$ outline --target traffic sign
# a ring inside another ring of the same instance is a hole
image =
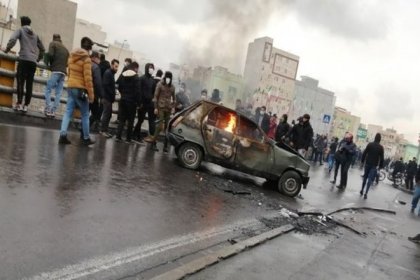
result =
[[[323,118],[323,123],[330,123],[331,119],[331,117],[332,116],[328,115],[325,114]]]

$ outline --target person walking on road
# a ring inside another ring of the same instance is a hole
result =
[[[20,47],[17,70],[16,76],[17,82],[17,102],[14,107],[14,110],[26,113],[32,97],[34,75],[36,70],[36,63],[42,59],[44,55],[45,49],[38,35],[34,33],[31,27],[31,19],[26,16],[21,16],[21,28],[17,30],[12,34],[4,52],[7,53],[14,47],[18,40],[20,44]],[[23,106],[22,105],[24,94],[25,96],[25,102]],[[26,84],[26,93],[25,95],[24,88]]]
[[[417,172],[417,159],[414,157],[408,164],[406,174],[406,188],[409,190],[413,190],[413,184],[414,178]]]
[[[69,53],[65,46],[62,43],[60,34],[53,34],[53,41],[49,45],[48,52],[44,58],[44,61],[51,71],[51,76],[47,83],[45,90],[45,99],[46,103],[44,112],[47,117],[55,117],[55,113],[59,106],[62,92],[64,84],[65,77],[67,73],[67,65]],[[51,93],[54,88],[55,90],[55,95],[54,102],[52,105],[51,98]]]
[[[127,121],[127,127],[126,142],[129,143],[132,141],[132,134],[134,121],[136,112],[136,108],[140,105],[141,101],[140,84],[140,78],[138,75],[139,65],[137,62],[133,62],[128,66],[128,70],[122,73],[122,76],[119,85],[119,90],[121,94],[120,104],[119,111],[119,121],[116,138],[117,141],[122,141],[122,135],[123,129]]]
[[[164,77],[161,82],[159,82],[156,88],[154,97],[155,107],[155,115],[157,115],[159,124],[155,131],[154,137],[147,137],[144,141],[152,143],[152,150],[157,152],[158,150],[156,142],[159,135],[162,130],[166,131],[166,127],[168,124],[171,114],[174,113],[175,89],[172,83],[172,72],[166,71]],[[168,153],[168,141],[166,137],[165,137],[163,153]]]
[[[417,207],[420,197],[420,176],[418,175],[416,175],[415,180],[416,182],[413,197],[412,202],[411,213],[414,213]],[[418,210],[417,214],[420,216],[420,210]]]
[[[115,75],[118,70],[119,65],[119,61],[114,58],[111,62],[111,67],[104,72],[103,79],[103,91],[104,95],[101,101],[102,102],[103,110],[101,120],[101,135],[102,135],[110,139],[113,135],[109,133],[109,123],[112,116],[112,106],[115,101],[116,89]]]
[[[369,143],[363,153],[361,161],[365,166],[363,180],[360,195],[364,195],[364,199],[367,199],[367,195],[371,186],[376,178],[378,169],[382,169],[384,165],[384,147],[380,144],[381,138],[381,134],[378,132],[375,136],[374,142]],[[366,190],[364,193],[365,185],[366,186]],[[367,182],[367,187],[366,184]]]
[[[330,145],[328,153],[328,171],[330,174],[334,165],[335,159],[335,154],[337,150],[338,142],[338,138],[336,137],[334,137],[332,142]]]
[[[81,47],[71,52],[68,64],[68,95],[66,111],[62,120],[60,133],[59,144],[71,144],[67,137],[67,130],[75,107],[79,108],[81,112],[82,134],[83,137],[82,144],[89,145],[96,143],[89,138],[89,103],[94,102],[94,93],[92,77],[92,64],[89,55],[89,51],[92,49],[93,43],[91,39],[87,37],[83,37],[81,40]]]
[[[336,163],[333,182],[335,184],[338,171],[338,168],[341,168],[340,177],[340,184],[336,187],[340,189],[345,189],[347,185],[348,173],[352,160],[352,158],[356,151],[356,146],[353,142],[353,136],[351,133],[347,132],[344,139],[340,143],[337,150],[336,155]]]

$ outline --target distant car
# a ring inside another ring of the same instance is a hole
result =
[[[176,155],[183,166],[190,169],[197,169],[203,160],[215,163],[227,168],[267,179],[269,183],[274,183],[281,193],[291,197],[298,195],[302,187],[306,188],[309,181],[308,173],[310,166],[303,157],[290,147],[282,143],[277,143],[266,136],[259,126],[251,120],[237,112],[221,105],[206,101],[199,101],[173,117],[169,123],[167,135],[171,144],[175,146]]]

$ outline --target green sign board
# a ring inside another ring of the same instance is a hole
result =
[[[363,139],[365,139],[367,136],[367,129],[361,128],[359,128],[357,132],[357,137]]]

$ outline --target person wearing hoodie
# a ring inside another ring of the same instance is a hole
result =
[[[383,168],[384,164],[384,147],[380,144],[381,138],[381,134],[377,133],[374,138],[374,142],[369,143],[363,153],[361,162],[365,165],[364,169],[364,173],[361,191],[360,190],[360,195],[364,195],[364,199],[367,199],[367,195],[369,191],[370,187],[373,183],[376,177],[377,169]],[[366,185],[366,190],[364,191]],[[367,187],[366,184],[367,182]]]
[[[287,114],[283,114],[277,127],[275,138],[275,141],[278,142],[282,141],[288,133],[290,130],[290,126],[287,121],[288,120],[288,116]]]
[[[120,82],[119,87],[121,98],[119,104],[119,122],[116,137],[116,141],[122,141],[122,135],[123,129],[127,121],[126,143],[130,143],[132,140],[132,134],[134,121],[136,112],[136,108],[140,105],[141,101],[140,84],[140,78],[138,75],[139,64],[136,62],[132,62],[128,67],[126,71],[122,73]]]
[[[112,116],[112,105],[115,101],[116,89],[115,75],[118,70],[119,65],[119,61],[114,58],[111,62],[111,67],[104,72],[103,79],[103,89],[104,95],[101,101],[102,101],[103,111],[101,121],[101,135],[102,135],[108,138],[112,137],[108,130],[110,120]]]
[[[47,117],[55,117],[55,113],[60,103],[61,96],[63,88],[65,77],[67,73],[67,64],[69,53],[65,46],[62,43],[60,34],[53,34],[53,40],[49,46],[48,52],[44,59],[45,64],[50,67],[51,73],[50,78],[47,83],[45,90],[45,99],[46,103],[45,112],[44,112]],[[51,93],[54,88],[55,90],[55,95],[54,102],[52,105],[51,98]]]
[[[67,130],[74,111],[75,107],[79,108],[81,112],[82,134],[82,144],[89,145],[96,143],[89,138],[89,103],[94,102],[94,93],[92,75],[92,63],[88,52],[92,50],[93,42],[89,37],[83,37],[81,40],[81,48],[74,49],[71,53],[68,62],[68,84],[67,88],[68,96],[66,110],[62,120],[60,132],[59,144],[71,144],[67,137]]]
[[[161,82],[157,84],[154,96],[154,100],[155,108],[154,113],[158,116],[158,120],[159,124],[155,131],[154,136],[146,138],[145,141],[152,143],[152,149],[155,151],[159,151],[156,144],[157,139],[161,131],[164,130],[166,131],[166,127],[169,121],[171,115],[174,111],[175,92],[175,88],[172,84],[172,73],[166,70],[164,77]],[[164,152],[167,153],[168,151],[168,142],[165,136],[164,148]]]
[[[335,158],[336,158],[336,164],[333,183],[335,184],[338,171],[341,165],[340,184],[336,187],[340,189],[345,189],[347,185],[348,173],[353,157],[356,152],[356,146],[353,141],[353,134],[348,132],[347,131],[344,138],[338,146]]]
[[[220,93],[219,89],[214,89],[211,96],[210,101],[218,104],[222,104],[222,99],[220,97]]]
[[[16,76],[17,80],[17,102],[13,108],[17,111],[21,111],[26,113],[32,97],[33,83],[36,68],[36,64],[44,55],[45,49],[39,37],[33,31],[30,25],[32,20],[26,16],[21,16],[21,28],[17,30],[12,34],[4,52],[7,53],[13,48],[19,39],[20,47],[19,56]],[[22,107],[25,83],[26,86],[25,104]]]
[[[145,119],[146,113],[148,117],[149,133],[150,135],[154,135],[155,129],[155,121],[156,117],[154,113],[154,107],[153,100],[157,82],[153,77],[154,71],[154,65],[151,63],[147,63],[145,66],[145,73],[140,78],[140,87],[141,103],[137,110],[137,115],[138,119],[133,132],[134,140],[138,142],[142,142],[141,133],[141,127]]]

